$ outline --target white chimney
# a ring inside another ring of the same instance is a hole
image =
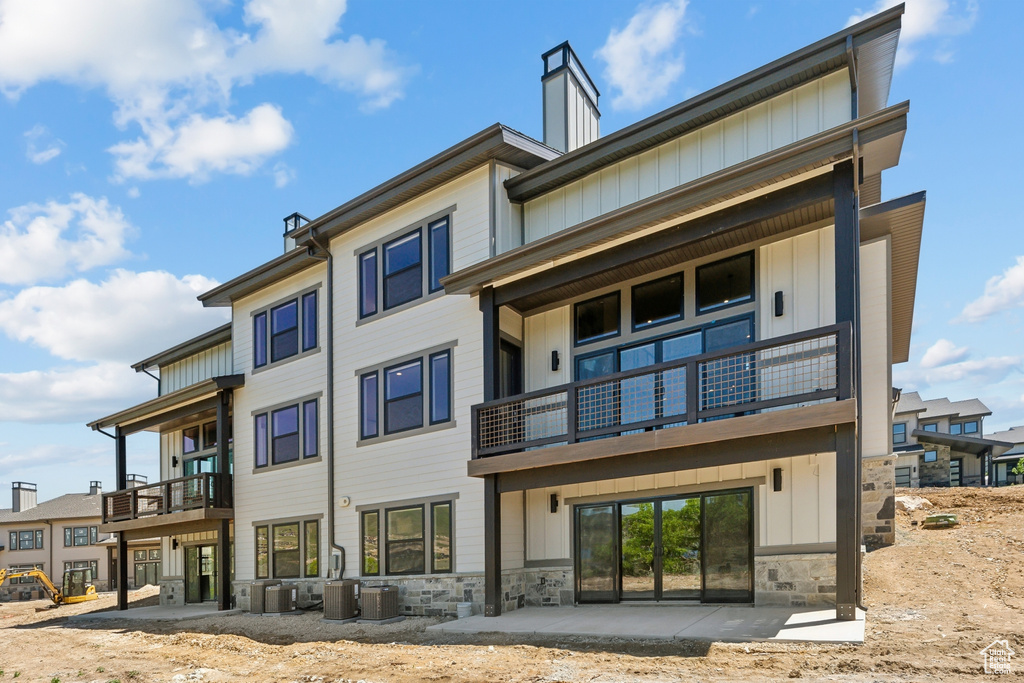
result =
[[[599,92],[567,41],[542,55],[545,70],[542,78],[544,143],[562,152],[569,152],[600,138],[599,125],[600,113],[598,109]]]
[[[100,481],[90,481],[89,491],[89,495],[102,495],[102,485]]]
[[[12,487],[12,512],[21,512],[36,507],[37,503],[37,489],[35,484],[23,482],[13,482]]]
[[[146,486],[148,483],[148,479],[145,475],[135,474],[128,474],[126,478],[127,482],[127,489]]]
[[[295,240],[291,236],[294,231],[308,223],[309,219],[300,213],[296,212],[284,218],[285,227],[284,234],[284,253],[288,253],[294,249],[296,245]]]

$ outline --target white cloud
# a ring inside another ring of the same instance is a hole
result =
[[[23,134],[26,140],[26,157],[34,164],[41,165],[59,156],[64,145],[63,141],[55,138],[43,124],[37,124]]]
[[[215,286],[216,282],[200,275],[187,275],[180,279],[164,271],[133,272],[119,269],[99,284],[80,279],[58,287],[35,287],[24,289],[12,298],[0,301],[0,330],[19,342],[30,342],[63,359],[81,361],[112,361],[124,366],[222,324],[228,315],[224,309],[206,309],[196,299],[197,295]]]
[[[125,241],[135,233],[135,229],[127,220],[119,208],[110,204],[106,198],[97,199],[76,192],[67,203],[51,201],[44,205],[28,204],[9,210],[10,219],[0,224],[0,283],[11,285],[23,285],[56,279],[74,272],[82,272],[99,266],[110,265],[131,255],[124,247]]]
[[[996,313],[1024,306],[1024,256],[1017,256],[1016,264],[1008,268],[1000,275],[994,276],[986,282],[983,295],[967,304],[954,322],[978,323],[985,320]]]
[[[969,354],[969,349],[966,347],[956,347],[954,343],[945,339],[940,339],[926,350],[919,365],[924,368],[935,368],[964,360]]]
[[[104,89],[117,106],[114,122],[120,127],[139,125],[143,137],[111,147],[117,163],[117,178],[202,177],[208,172],[248,173],[264,159],[286,147],[292,133],[280,110],[269,104],[259,105],[238,119],[227,112],[232,89],[265,74],[303,74],[357,95],[366,111],[386,107],[401,96],[412,69],[399,65],[383,41],[355,35],[340,37],[340,21],[346,10],[345,0],[296,3],[285,0],[250,0],[244,4],[244,30],[219,26],[220,6],[203,0],[160,1],[104,0],[84,3],[73,0],[9,0],[0,5],[0,89],[12,99],[39,82],[52,81]],[[201,153],[188,143],[215,130],[227,132],[228,142]]]
[[[895,385],[911,390],[923,390],[936,385],[965,382],[975,387],[992,390],[991,385],[1001,382],[1015,372],[1021,372],[1024,359],[1020,356],[994,356],[976,360],[964,360],[935,367],[924,367],[922,362],[921,367],[906,367],[894,369],[893,376]]]
[[[675,47],[684,24],[687,0],[673,0],[656,5],[641,5],[623,30],[612,29],[604,45],[596,52],[596,56],[607,63],[604,73],[605,78],[617,92],[612,101],[613,109],[638,109],[666,95],[670,87],[684,73],[683,53]]]
[[[978,0],[966,0],[963,11],[947,0],[877,0],[874,6],[865,12],[855,14],[848,19],[847,26],[852,25],[903,2],[906,3],[896,60],[897,66],[906,66],[918,56],[921,42],[927,38],[944,37],[948,38],[968,32],[973,26],[977,18],[978,10]],[[946,47],[939,47],[934,51],[933,58],[940,63],[949,63],[953,58],[953,52]]]
[[[0,373],[0,421],[32,423],[49,423],[88,422],[153,397],[156,383],[148,376],[136,372],[123,362],[104,362],[87,366],[15,373]],[[0,454],[0,470],[17,465]],[[0,449],[1,454],[9,449]]]
[[[288,185],[291,181],[295,179],[296,175],[295,171],[287,165],[282,162],[280,162],[274,165],[273,171],[275,187],[280,189]]]

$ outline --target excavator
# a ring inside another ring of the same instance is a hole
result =
[[[62,588],[57,588],[43,571],[39,569],[16,571],[0,568],[0,586],[7,579],[12,579],[24,577],[32,577],[38,581],[53,602],[53,607],[58,607],[64,604],[73,604],[97,599],[98,595],[92,582],[92,570],[88,568],[69,569],[64,572]]]

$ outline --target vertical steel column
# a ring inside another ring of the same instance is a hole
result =
[[[485,536],[484,542],[485,562],[485,592],[484,615],[488,617],[501,616],[503,599],[501,585],[501,530],[500,507],[500,493],[498,489],[498,475],[489,475],[484,478],[484,514]]]
[[[218,489],[215,500],[219,503],[216,507],[233,507],[233,480],[231,473],[229,454],[229,442],[228,438],[231,416],[230,410],[232,394],[232,389],[224,389],[217,393],[216,420],[216,436],[217,442],[216,451],[217,455]]]
[[[231,610],[232,600],[231,568],[233,564],[231,554],[232,545],[230,536],[231,530],[231,520],[222,518],[218,530],[218,599],[218,610]]]
[[[479,294],[479,304],[483,317],[483,390],[485,402],[499,398],[500,388],[500,340],[499,313],[497,308],[494,304],[494,291],[492,287],[485,287]]]
[[[124,531],[117,533],[117,610],[128,610],[128,543]],[[116,461],[115,465],[117,490],[122,491],[127,489],[126,442],[126,437],[120,426],[115,427]]]
[[[860,477],[859,446],[860,436],[855,425],[837,426],[836,443],[836,494],[837,516],[836,595],[837,619],[855,620],[860,590],[860,569],[861,521],[859,515]],[[853,389],[860,405],[859,357],[860,349],[859,300],[859,221],[855,191],[856,176],[853,161],[845,161],[835,166],[833,171],[835,218],[835,251],[836,323],[849,322],[852,328],[851,350],[853,361]]]

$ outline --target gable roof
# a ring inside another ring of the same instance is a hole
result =
[[[35,521],[86,518],[101,518],[101,507],[102,495],[76,494],[66,494],[56,498],[45,501],[30,509],[15,513],[11,508],[0,509],[0,524],[10,524]]]
[[[946,397],[926,400],[922,400],[918,392],[903,392],[896,407],[895,414],[918,413],[918,420],[924,420],[948,417],[988,416],[992,414],[985,404],[978,399],[969,399],[958,401],[951,401]]]
[[[163,351],[132,365],[136,372],[141,372],[148,368],[165,366],[197,353],[231,340],[231,322],[204,333]]]

